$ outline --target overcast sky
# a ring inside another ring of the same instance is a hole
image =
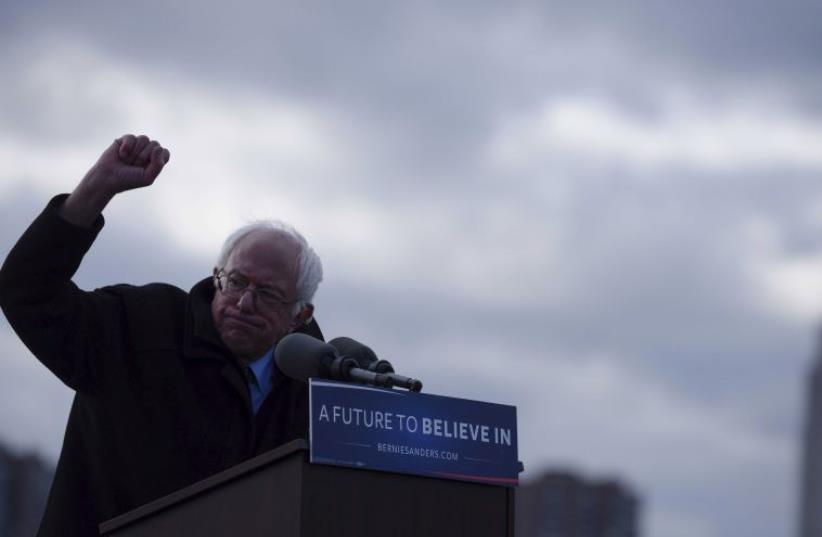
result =
[[[228,2],[150,0],[137,3],[32,1],[0,4],[0,253],[2,257],[52,195],[70,190],[113,138],[127,132],[146,133],[171,149],[172,160],[154,187],[121,195],[106,209],[107,224],[76,277],[82,287],[163,281],[187,288],[209,273],[223,236],[249,219],[274,215],[301,229],[324,260],[326,277],[316,297],[317,317],[327,337],[348,335],[366,342],[404,373],[424,379],[427,392],[517,405],[520,453],[529,477],[548,467],[570,467],[589,477],[618,477],[641,495],[646,537],[788,537],[796,529],[798,449],[805,375],[815,348],[822,304],[822,92],[822,4],[808,1],[572,2]],[[0,434],[14,445],[57,457],[72,395],[27,353],[3,319],[0,323]]]

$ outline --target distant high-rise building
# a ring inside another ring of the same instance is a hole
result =
[[[42,461],[39,457],[30,454],[16,455],[0,445],[0,537],[30,537],[36,534],[45,506],[48,493],[53,477],[53,468]]]
[[[53,478],[53,468],[45,464],[38,456],[27,454],[16,459],[12,472],[10,485],[11,494],[9,511],[13,514],[8,534],[11,537],[26,537],[35,535],[43,515],[48,494]]]
[[[518,537],[639,537],[638,525],[640,502],[634,493],[616,481],[588,481],[567,472],[547,472],[537,480],[521,485],[517,491],[516,520],[516,533]]]
[[[13,455],[0,445],[0,535],[10,535],[12,521],[11,504],[11,487],[13,468]]]
[[[812,365],[809,377],[805,415],[802,461],[801,466],[801,499],[800,526],[799,533],[800,537],[822,537],[822,349],[820,349]]]

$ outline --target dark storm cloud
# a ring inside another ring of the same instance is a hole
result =
[[[818,81],[819,6],[809,3],[781,3],[778,10],[768,2],[689,3],[619,2],[607,3],[455,3],[445,7],[438,3],[315,3],[258,3],[145,2],[133,4],[36,2],[4,7],[16,30],[5,34],[7,43],[24,34],[37,38],[48,48],[50,35],[60,35],[91,43],[111,59],[198,77],[204,85],[236,87],[265,87],[274,94],[285,94],[317,106],[333,106],[370,129],[379,150],[372,160],[388,170],[399,162],[414,160],[419,182],[446,169],[461,169],[483,145],[489,130],[503,113],[530,109],[548,96],[589,91],[604,94],[641,113],[655,113],[654,93],[661,84],[692,88],[693,92],[720,95],[723,79],[781,83],[783,91],[796,91]],[[27,115],[37,116],[36,102],[27,104]],[[382,183],[375,177],[371,182],[379,189]]]
[[[627,180],[586,185],[576,182],[578,197],[568,206],[559,248],[565,255],[556,266],[545,266],[545,282],[534,281],[536,294],[553,279],[572,289],[567,297],[548,297],[536,304],[488,304],[438,287],[430,292],[416,288],[409,294],[401,290],[413,284],[413,273],[399,277],[395,291],[359,289],[348,296],[359,296],[359,326],[373,326],[374,334],[391,333],[394,326],[408,327],[407,332],[391,334],[394,341],[417,338],[420,333],[434,339],[473,340],[477,334],[501,334],[514,354],[524,354],[527,349],[544,349],[553,359],[606,349],[619,349],[623,360],[633,362],[675,392],[686,394],[696,389],[702,399],[718,404],[752,409],[767,426],[788,434],[797,426],[793,411],[797,403],[797,365],[809,358],[808,325],[787,323],[762,307],[758,280],[744,270],[755,261],[745,224],[753,218],[777,222],[789,229],[803,227],[801,209],[815,201],[805,193],[812,189],[813,176],[799,176],[768,189],[769,177],[747,176],[745,185],[723,185],[724,177],[701,178],[685,176],[660,182]],[[469,204],[456,201],[451,205],[454,226],[471,219]],[[530,223],[544,229],[547,244],[551,223],[536,216]],[[506,280],[487,282],[502,295],[511,291]],[[325,297],[331,308],[347,303],[343,296]],[[420,261],[435,258],[430,252],[417,251]],[[821,246],[809,237],[806,249]],[[528,202],[523,194],[520,210],[527,211]],[[541,234],[539,228],[523,232]],[[505,246],[488,244],[488,250]],[[736,389],[727,389],[730,378]]]
[[[820,5],[770,2],[722,2],[505,3],[483,2],[434,3],[206,4],[201,2],[83,3],[45,2],[5,3],[0,10],[0,67],[19,75],[0,88],[0,135],[42,142],[45,156],[51,144],[87,143],[88,136],[109,140],[111,126],[126,120],[118,95],[84,91],[83,70],[100,68],[175,77],[236,102],[249,94],[288,99],[351,125],[347,140],[367,163],[304,191],[331,207],[357,199],[396,218],[398,249],[335,252],[365,266],[330,262],[318,298],[318,316],[327,336],[351,335],[371,344],[405,372],[423,377],[431,391],[520,404],[524,454],[535,462],[572,458],[607,470],[639,472],[653,508],[695,521],[711,535],[785,535],[790,515],[786,489],[772,505],[770,486],[791,471],[779,452],[760,466],[761,452],[740,463],[728,444],[765,439],[780,447],[796,434],[801,374],[813,341],[809,320],[782,316],[765,298],[754,268],[762,262],[810,258],[822,250],[822,223],[812,217],[819,202],[818,169],[788,166],[710,168],[666,162],[648,167],[545,147],[541,158],[513,170],[488,168],[488,146],[505,118],[537,115],[544,105],[564,96],[598,99],[652,129],[666,112],[663,90],[673,87],[717,107],[761,93],[795,117],[819,115]],[[117,204],[107,211],[108,223],[77,276],[85,289],[118,282],[166,281],[185,288],[208,273],[212,258],[180,248],[157,222],[140,220],[140,200],[132,210]],[[696,423],[681,440],[669,441],[653,426],[626,433],[621,421],[644,404],[671,404],[670,420],[731,416],[729,426],[706,424],[705,451]],[[35,188],[7,191],[1,202],[0,255],[5,252],[46,200]],[[633,401],[630,393],[609,393],[626,415],[599,418],[597,390],[584,383],[589,367],[649,398]],[[66,86],[36,72],[39,58],[68,61]],[[397,252],[403,257],[380,282],[361,275]],[[550,425],[564,415],[580,416],[580,424]],[[84,47],[103,59],[101,65],[81,58]],[[375,229],[387,223],[375,215],[367,224]],[[604,449],[601,435],[623,447]],[[155,97],[181,88],[157,88]],[[695,474],[681,479],[681,466]],[[21,352],[9,343],[3,352]]]

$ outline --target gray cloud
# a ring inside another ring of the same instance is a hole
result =
[[[605,103],[651,132],[665,121],[673,90],[715,115],[739,103],[793,120],[819,121],[819,7],[804,2],[773,6],[765,2],[661,4],[623,1],[599,5],[557,2],[414,4],[349,3],[332,5],[159,3],[70,5],[56,2],[5,3],[0,10],[0,68],[21,75],[0,88],[0,148],[9,141],[43,145],[43,159],[67,148],[77,154],[128,129],[129,105],[118,102],[117,66],[162,87],[145,99],[201,86],[231,109],[252,98],[300,104],[341,127],[338,141],[354,164],[323,181],[312,171],[301,181],[274,180],[254,187],[276,199],[285,193],[317,211],[305,219],[326,261],[328,276],[318,295],[318,316],[328,337],[347,334],[368,342],[406,372],[422,377],[432,392],[519,404],[523,456],[530,468],[563,460],[590,471],[629,474],[649,499],[654,529],[676,535],[676,524],[706,528],[706,535],[787,535],[793,513],[790,475],[794,463],[785,452],[797,434],[802,372],[814,345],[813,316],[791,317],[765,289],[757,269],[761,264],[813,260],[820,250],[818,170],[800,162],[725,169],[664,160],[646,168],[618,157],[539,145],[534,158],[510,168],[489,165],[489,148],[507,120],[536,116],[544,106],[572,96]],[[77,277],[87,289],[116,282],[168,281],[185,288],[209,272],[211,257],[179,243],[147,209],[154,191],[119,200],[107,213],[108,224]],[[0,249],[2,256],[48,197],[42,183],[3,191]],[[35,365],[26,367],[5,324],[2,353],[16,358],[2,369],[61,408],[69,396]],[[33,405],[27,416],[48,415],[48,426],[20,433],[19,442],[42,445],[53,455],[63,409],[50,414]],[[356,205],[367,230],[380,239],[334,245],[348,221],[335,221],[343,208]],[[51,56],[62,62],[64,84],[37,72]],[[248,165],[250,176],[280,162],[265,154]],[[13,184],[40,180],[39,171],[6,172]],[[191,171],[192,148],[183,148],[174,164]],[[665,420],[681,428],[681,439],[665,436]],[[4,433],[14,417],[0,413]],[[647,426],[631,428],[632,416]]]
[[[808,3],[790,3],[776,10],[766,2],[732,2],[721,5],[669,4],[624,1],[597,5],[556,2],[496,5],[492,3],[451,4],[377,5],[369,3],[315,5],[314,9],[289,3],[213,5],[150,2],[126,6],[90,2],[80,9],[53,2],[26,3],[24,7],[6,7],[17,31],[6,34],[24,57],[31,49],[19,50],[21,34],[29,38],[24,46],[50,50],[54,34],[90,43],[116,61],[193,76],[206,85],[232,88],[257,87],[316,105],[334,107],[371,131],[381,143],[373,161],[393,170],[397,161],[416,159],[417,181],[449,168],[462,170],[500,115],[527,108],[551,95],[585,92],[603,93],[639,113],[655,113],[655,94],[662,86],[684,88],[707,97],[736,98],[741,82],[765,91],[775,83],[779,92],[794,92],[806,87],[811,101],[819,86],[816,66],[818,8]],[[16,102],[37,119],[36,102]]]

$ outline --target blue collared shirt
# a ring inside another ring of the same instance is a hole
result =
[[[247,369],[251,374],[247,374],[246,378],[249,389],[254,414],[256,414],[266,397],[270,392],[273,385],[274,367],[274,346],[270,350],[261,357],[248,365]]]

